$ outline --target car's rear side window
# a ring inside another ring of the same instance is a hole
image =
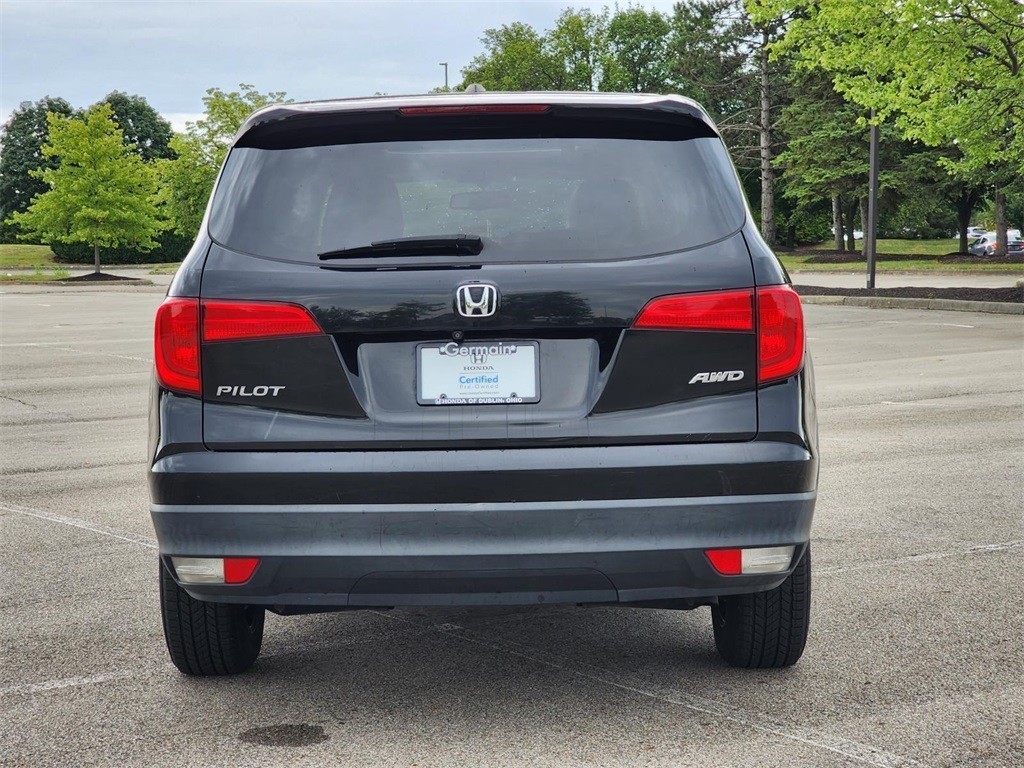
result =
[[[217,188],[210,220],[210,236],[226,247],[253,254],[292,260],[316,261],[319,253],[395,238],[463,233],[481,236],[485,250],[474,261],[534,261],[616,259],[681,250],[721,239],[742,227],[745,208],[726,150],[718,137],[659,140],[616,138],[516,138],[370,142],[279,149],[242,147],[232,150]]]

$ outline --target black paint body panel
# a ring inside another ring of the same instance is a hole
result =
[[[170,285],[169,296],[285,302],[306,307],[325,332],[319,336],[202,345],[203,398],[175,394],[154,383],[151,391],[149,487],[161,557],[262,557],[253,579],[244,586],[185,586],[198,599],[300,610],[399,605],[686,600],[689,608],[725,595],[772,589],[791,571],[724,578],[710,567],[704,548],[794,545],[794,565],[810,537],[819,462],[813,371],[809,355],[801,372],[782,381],[758,387],[754,334],[632,330],[639,310],[657,296],[780,285],[789,279],[746,212],[743,227],[720,241],[678,252],[595,262],[473,263],[472,258],[410,258],[387,269],[254,256],[229,250],[202,232]],[[521,339],[539,343],[541,402],[516,406],[419,406],[416,402],[415,347],[421,342],[446,342],[460,336],[466,341]],[[276,106],[254,113],[240,133],[240,144],[289,146],[317,140],[334,122],[357,134],[361,123],[381,125],[381,114],[364,120],[359,113],[411,105],[461,104],[472,96],[455,95]],[[620,123],[628,109],[664,129],[677,119],[701,136],[717,133],[701,108],[683,98],[600,94],[485,94],[481,104],[549,99],[571,109],[614,110]],[[454,290],[466,281],[488,281],[501,290],[501,310],[492,318],[461,318],[453,307]],[[224,387],[283,387],[276,397],[220,393]],[[712,383],[692,382],[700,372],[742,371],[742,377]],[[385,119],[399,135],[402,121]]]

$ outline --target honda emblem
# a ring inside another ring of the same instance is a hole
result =
[[[494,315],[498,307],[499,295],[496,286],[484,283],[472,283],[459,286],[456,291],[456,299],[455,303],[456,309],[461,316],[469,318],[478,317],[489,317]]]

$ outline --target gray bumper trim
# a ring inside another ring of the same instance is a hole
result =
[[[506,512],[552,510],[607,509],[714,506],[790,502],[809,502],[815,499],[816,491],[806,493],[691,497],[533,502],[495,502],[420,504],[367,504],[232,505],[184,505],[150,504],[150,511],[158,513],[195,513],[199,512],[226,513],[388,513],[473,512],[477,511]]]

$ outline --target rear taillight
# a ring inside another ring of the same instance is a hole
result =
[[[303,306],[265,302],[250,302],[202,300],[202,338],[204,342],[214,342],[236,340],[251,340],[290,336],[316,335],[322,333],[320,326]]]
[[[790,377],[802,369],[804,354],[804,328],[801,304],[797,293],[788,284],[758,288],[667,296],[654,299],[642,309],[633,324],[634,328],[652,330],[672,330],[751,333],[756,330],[758,355],[758,382],[762,384]]]
[[[794,546],[742,548],[705,550],[705,554],[716,571],[723,575],[733,575],[783,572],[790,567],[795,549]]]
[[[259,558],[246,557],[205,558],[187,557],[170,557],[179,581],[188,584],[243,584],[249,581],[259,564]]]
[[[184,394],[201,395],[200,342],[217,342],[315,335],[323,333],[318,323],[303,306],[279,303],[208,300],[189,298],[169,298],[158,308],[155,323],[155,363],[158,380],[166,389]]]
[[[730,331],[751,332],[753,328],[753,290],[748,290],[701,293],[662,297],[655,299],[645,306],[634,322],[635,328],[671,330]]]
[[[406,116],[449,115],[484,114],[533,113],[541,113],[546,112],[550,109],[549,105],[539,104],[472,104],[468,105],[443,105],[404,107],[399,109],[400,114]]]
[[[798,294],[788,285],[757,288],[758,342],[758,383],[762,384],[787,378],[801,370],[803,364],[805,335],[802,309]]]
[[[192,298],[169,298],[162,303],[157,311],[155,323],[155,364],[158,380],[167,389],[181,393],[199,395],[201,391],[199,325],[199,300]]]

